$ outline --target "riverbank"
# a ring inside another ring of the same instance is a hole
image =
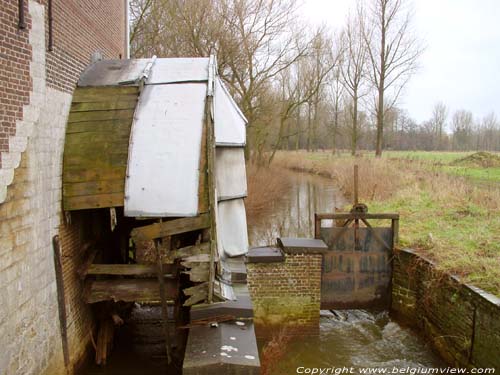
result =
[[[472,284],[500,297],[500,212],[500,183],[493,178],[488,185],[477,179],[456,175],[447,170],[456,166],[457,160],[469,155],[458,153],[452,156],[448,153],[416,153],[413,158],[408,152],[399,154],[392,152],[381,159],[364,156],[355,158],[343,155],[339,156],[326,152],[283,152],[277,154],[272,169],[277,167],[315,174],[335,179],[345,195],[349,197],[353,190],[353,166],[358,163],[360,171],[360,200],[368,204],[370,212],[384,212],[395,211],[401,214],[400,234],[401,246],[413,248],[418,252],[435,261],[440,269],[458,276],[465,282]],[[473,170],[482,169],[480,167],[469,167]]]

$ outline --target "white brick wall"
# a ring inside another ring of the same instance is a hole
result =
[[[30,104],[23,109],[23,121],[18,123],[16,136],[11,138],[9,152],[2,154],[3,168],[0,173],[0,207],[0,374],[65,374],[63,363],[53,259],[52,237],[58,233],[61,211],[61,174],[65,127],[72,96],[46,87],[45,72],[44,7],[31,0],[29,4],[33,25],[29,38],[33,49],[33,60],[31,67],[33,82],[33,91],[30,96]]]

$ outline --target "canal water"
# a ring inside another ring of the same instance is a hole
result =
[[[386,311],[346,310],[348,311],[323,311],[320,322],[320,337],[303,337],[288,343],[283,349],[283,355],[273,369],[272,373],[278,375],[296,374],[298,370],[306,371],[300,367],[311,368],[350,368],[371,367],[392,369],[397,368],[428,368],[441,367],[445,365],[430,349],[426,342],[412,330],[401,325],[391,319]],[[259,246],[274,243],[277,237],[314,237],[314,212],[332,212],[348,204],[331,179],[290,172],[291,189],[283,198],[272,203],[270,213],[261,218],[249,218],[249,235],[251,246]],[[261,352],[265,343],[259,343]]]

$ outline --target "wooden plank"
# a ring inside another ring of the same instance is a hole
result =
[[[110,300],[115,301],[135,302],[152,303],[160,301],[160,296],[158,284],[158,280],[154,279],[114,279],[112,280],[97,280],[91,281],[87,295],[85,297],[85,302],[89,303],[93,303]],[[168,303],[172,304],[177,297],[177,285],[172,283],[166,283],[167,291]]]
[[[133,100],[123,101],[112,98],[108,98],[108,101],[90,102],[73,102],[71,106],[70,112],[77,112],[100,111],[118,110],[125,109],[135,109],[137,102],[137,97],[135,96],[130,98]]]
[[[96,208],[119,207],[124,206],[124,193],[123,192],[119,193],[101,194],[89,196],[63,197],[63,208],[68,211],[75,210],[87,209]]]
[[[345,219],[343,220],[350,219],[399,219],[399,213],[383,213],[379,214],[361,213],[323,213],[321,214],[317,214],[318,220],[339,219]]]
[[[174,260],[188,257],[203,254],[209,254],[210,248],[210,242],[206,242],[198,245],[189,246],[181,248],[176,250],[170,251],[167,255],[169,260],[174,261]]]
[[[124,149],[120,150],[115,149],[111,150],[107,147],[103,147],[95,150],[85,150],[81,152],[75,152],[71,154],[65,154],[63,160],[63,167],[77,169],[75,168],[92,169],[113,169],[116,167],[123,167],[127,165],[127,150]]]
[[[182,218],[153,224],[141,227],[135,228],[132,230],[131,235],[135,242],[139,241],[150,240],[187,232],[207,228],[210,226],[210,218],[208,214],[203,214],[195,217]]]
[[[68,183],[63,183],[63,195],[66,197],[70,197],[83,196],[104,194],[117,193],[124,193],[125,179],[124,179],[110,180],[92,181],[88,182]]]
[[[190,297],[184,302],[183,306],[191,306],[195,304],[205,300],[207,298],[208,294],[208,282],[204,282],[204,283],[188,288],[184,289],[183,291],[186,296]]]
[[[134,110],[112,110],[110,111],[105,111],[83,112],[70,112],[68,119],[68,123],[71,123],[87,121],[96,121],[118,119],[133,119]]]
[[[69,134],[83,132],[108,131],[116,131],[116,128],[123,128],[127,129],[130,134],[131,125],[133,120],[131,119],[111,119],[113,120],[95,121],[87,121],[67,124],[66,134]]]
[[[126,172],[126,166],[119,167],[117,166],[112,169],[108,170],[99,170],[91,169],[93,170],[84,169],[80,166],[65,166],[63,173],[63,183],[72,183],[92,181],[111,180],[115,180],[120,179],[124,180]]]
[[[68,152],[73,153],[76,146],[80,146],[80,148],[91,149],[99,148],[101,144],[105,145],[114,144],[126,144],[128,150],[128,143],[130,134],[130,130],[125,127],[117,128],[110,131],[100,130],[89,132],[67,133],[64,147],[68,147]]]
[[[137,97],[139,93],[139,88],[132,86],[116,86],[112,87],[79,87],[75,89],[73,96],[72,102],[87,102],[104,101],[109,100],[110,97],[114,97],[118,100],[122,100],[127,97],[133,96]]]
[[[182,273],[189,275],[191,281],[194,282],[204,282],[209,280],[209,268],[210,263],[206,262],[207,263],[195,263],[193,262],[188,265],[190,269],[186,271],[182,271]]]
[[[87,275],[110,275],[133,276],[156,275],[157,271],[156,266],[152,265],[138,264],[92,264],[88,270]],[[171,278],[175,276],[171,274],[164,274],[164,277]]]

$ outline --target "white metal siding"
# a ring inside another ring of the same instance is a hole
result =
[[[244,146],[246,142],[246,120],[227,90],[223,85],[222,81],[218,77],[215,79],[214,114],[215,138],[217,146]]]
[[[146,84],[160,84],[191,81],[208,81],[208,70],[209,58],[158,58],[155,62],[150,76]]]
[[[245,165],[244,148],[238,148],[218,147],[216,150],[216,183],[218,194],[218,200],[224,200],[245,197],[247,196],[247,186]]]
[[[146,85],[139,98],[131,133],[127,177],[125,188],[125,215],[139,217],[191,216],[197,215],[198,205],[199,168],[202,130],[207,87],[205,83],[192,83],[188,84],[164,85]]]
[[[242,255],[248,252],[248,235],[247,228],[246,213],[243,199],[233,199],[235,200],[222,201],[218,203],[217,218],[217,228],[218,250],[221,257],[224,258],[227,256],[232,257]]]

